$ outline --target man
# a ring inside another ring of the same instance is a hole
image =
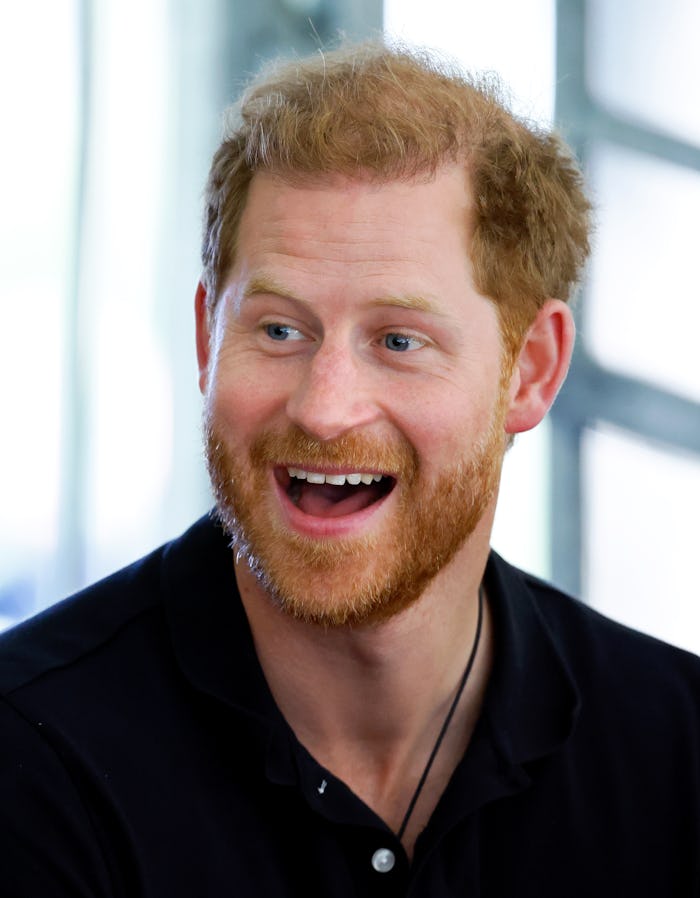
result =
[[[568,300],[587,253],[589,208],[576,165],[556,137],[529,128],[508,115],[492,88],[447,71],[420,55],[373,46],[351,48],[279,68],[249,90],[213,162],[207,191],[202,280],[196,295],[197,343],[208,461],[218,510],[173,543],[5,636],[0,647],[2,703],[0,880],[6,896],[457,896],[700,895],[700,660],[612,623],[503,562],[488,549],[502,459],[511,437],[540,423],[565,376],[575,335]]]

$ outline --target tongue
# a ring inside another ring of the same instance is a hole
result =
[[[367,507],[378,499],[379,495],[375,485],[367,486],[363,485],[355,486],[336,486],[329,484],[315,484],[303,483],[300,492],[297,505],[304,513],[319,517],[335,517],[352,514]]]

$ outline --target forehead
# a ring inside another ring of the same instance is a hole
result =
[[[440,170],[432,177],[385,181],[339,175],[332,175],[289,181],[267,172],[256,173],[251,183],[238,234],[238,249],[248,254],[259,254],[267,251],[286,252],[348,262],[375,257],[379,259],[410,259],[416,250],[430,248],[448,238],[448,246],[463,254],[468,250],[468,226],[471,204],[466,175],[460,167],[452,166]]]
[[[266,172],[254,175],[239,227],[234,265],[223,292],[239,299],[247,294],[260,292],[255,285],[268,283],[279,286],[273,292],[319,303],[361,304],[393,299],[424,297],[433,310],[461,315],[467,294],[475,294],[469,251],[469,222],[472,203],[464,168],[449,165],[431,177],[386,181],[354,176],[331,175],[291,181]]]

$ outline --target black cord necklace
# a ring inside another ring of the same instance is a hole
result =
[[[403,838],[408,822],[413,812],[418,799],[427,779],[433,764],[453,717],[474,663],[478,648],[482,629],[484,597],[483,587],[479,588],[478,620],[474,640],[466,667],[459,684],[457,692],[453,700],[423,772],[411,799],[397,834],[399,841]]]

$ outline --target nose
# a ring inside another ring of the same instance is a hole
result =
[[[308,360],[302,377],[288,399],[286,411],[290,420],[302,429],[310,436],[323,441],[335,439],[354,429],[368,426],[378,419],[381,410],[373,398],[371,386],[371,374],[367,369],[367,364],[353,354],[351,348],[322,344]]]

